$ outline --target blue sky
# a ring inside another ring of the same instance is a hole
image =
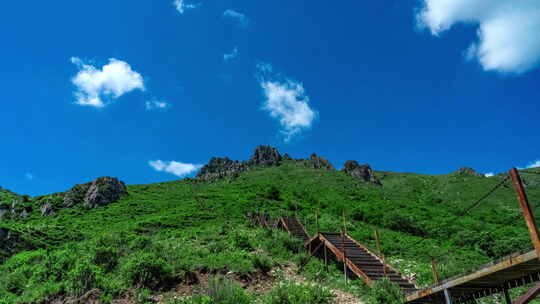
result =
[[[348,158],[372,165],[373,169],[440,174],[468,165],[484,173],[505,171],[513,166],[528,166],[539,160],[538,120],[540,109],[540,3],[536,0],[455,0],[413,0],[353,1],[259,1],[247,0],[65,1],[31,3],[10,1],[0,13],[0,29],[2,36],[0,80],[3,94],[0,128],[2,135],[0,186],[14,191],[34,195],[66,190],[73,185],[104,175],[115,176],[130,184],[158,182],[191,175],[212,156],[226,156],[236,159],[247,159],[256,145],[270,144],[295,157],[306,157],[313,152],[329,159],[339,169]]]

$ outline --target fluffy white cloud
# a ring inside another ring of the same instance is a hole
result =
[[[238,47],[234,47],[234,49],[229,53],[225,53],[223,56],[223,58],[225,62],[229,62],[230,60],[235,59],[238,55],[239,54]]]
[[[183,14],[186,10],[195,8],[199,5],[188,3],[183,0],[175,0],[173,3],[173,4],[178,12],[181,14]]]
[[[245,28],[246,27],[249,25],[249,19],[246,15],[231,9],[227,9],[223,14],[224,17],[234,19],[238,22],[238,26]]]
[[[278,75],[273,74],[271,65],[267,64],[259,64],[257,77],[265,95],[265,100],[263,109],[269,112],[271,117],[278,119],[282,128],[281,132],[285,135],[285,141],[288,142],[296,135],[306,129],[310,128],[318,115],[309,105],[309,96],[305,95],[305,90],[302,84],[293,80],[285,78],[280,80]]]
[[[145,107],[148,111],[156,109],[165,109],[169,107],[169,103],[166,101],[155,100],[145,101]]]
[[[194,164],[184,163],[173,161],[168,161],[156,160],[154,161],[149,161],[149,165],[157,171],[162,172],[166,172],[175,175],[179,177],[183,177],[192,173],[200,169],[203,166]]]
[[[486,177],[491,177],[495,176],[495,173],[489,172],[491,173],[487,173],[483,175]]]
[[[438,36],[458,23],[469,23],[478,25],[478,41],[472,43],[465,53],[468,59],[477,59],[485,70],[514,73],[522,73],[534,68],[540,63],[540,0],[421,0],[424,6],[417,16],[420,25],[428,27],[433,35]]]
[[[79,72],[72,78],[72,82],[77,88],[75,95],[77,104],[85,106],[102,107],[106,105],[102,98],[105,97],[115,99],[127,93],[137,89],[144,91],[145,89],[143,78],[140,74],[132,70],[131,66],[126,62],[112,58],[108,60],[110,62],[99,69],[89,64],[84,63],[80,58],[72,57],[70,61],[79,67]]]

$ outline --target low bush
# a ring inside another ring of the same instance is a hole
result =
[[[214,301],[210,303],[221,304],[247,304],[252,303],[253,299],[250,295],[245,292],[238,284],[224,277],[220,276],[216,276],[209,280],[207,289],[205,293],[209,297]]]
[[[263,304],[303,304],[307,303],[314,304],[327,304],[332,303],[335,296],[330,290],[319,285],[307,284],[302,284],[291,282],[284,282],[273,289],[267,294],[263,300]]]
[[[404,296],[399,286],[388,279],[384,277],[384,279],[376,281],[376,282],[370,292],[370,297],[369,304],[399,304],[403,303]]]
[[[130,256],[126,262],[122,266],[123,273],[125,277],[131,285],[152,289],[154,290],[163,287],[166,283],[170,283],[174,279],[171,268],[162,258],[150,253],[137,252]]]

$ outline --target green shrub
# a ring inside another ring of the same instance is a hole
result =
[[[286,282],[277,286],[268,293],[263,300],[263,304],[307,304],[305,303],[314,304],[328,304],[333,302],[334,294],[329,290],[319,285],[306,284],[302,284],[291,282]]]
[[[210,297],[206,295],[194,295],[192,297],[178,301],[174,301],[167,304],[215,304],[214,300]]]
[[[130,284],[141,287],[153,289],[157,289],[164,286],[168,282],[172,281],[174,279],[172,273],[171,267],[161,258],[154,254],[137,252],[128,258],[127,262],[122,266],[123,274]]]
[[[376,281],[372,288],[370,292],[370,304],[399,304],[403,303],[404,296],[401,290],[397,284],[392,282],[388,278],[384,278],[384,279]]]
[[[89,261],[84,260],[76,262],[74,266],[67,274],[67,289],[69,293],[77,295],[81,295],[92,288],[96,287],[98,278],[101,274],[100,268],[92,264]]]
[[[253,266],[258,270],[264,274],[267,274],[271,270],[274,265],[272,259],[265,255],[257,254],[256,254],[252,256],[252,258]]]
[[[252,303],[253,300],[251,296],[244,291],[238,284],[224,277],[220,276],[216,276],[211,278],[208,283],[208,286],[206,291],[206,295],[213,299],[212,303],[219,304],[247,304]]]

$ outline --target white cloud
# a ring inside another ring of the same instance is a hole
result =
[[[478,41],[472,43],[465,53],[468,59],[477,59],[485,70],[513,73],[522,73],[532,69],[540,63],[540,1],[536,0],[423,0],[423,9],[416,15],[420,25],[428,27],[433,35],[438,36],[458,23],[478,24]]]
[[[165,109],[169,107],[169,103],[166,101],[155,100],[145,101],[145,107],[148,111],[156,109]]]
[[[25,178],[28,180],[33,180],[35,177],[36,176],[32,173],[29,172],[25,174]]]
[[[246,15],[231,9],[227,9],[223,14],[224,17],[234,19],[238,22],[238,26],[245,28],[246,27],[249,25],[249,19]]]
[[[524,169],[528,169],[540,167],[540,159],[529,163],[526,167],[519,167],[517,168],[521,170]]]
[[[271,65],[267,64],[259,64],[257,77],[262,88],[266,99],[262,108],[269,112],[271,117],[278,119],[282,128],[281,132],[285,135],[285,142],[290,141],[294,136],[311,127],[318,114],[309,106],[309,97],[305,94],[305,90],[303,84],[287,78],[279,80],[279,75],[273,74]]]
[[[238,47],[234,47],[234,49],[229,53],[225,53],[223,56],[223,58],[225,62],[229,62],[230,60],[235,59],[238,55],[239,54]]]
[[[486,177],[491,177],[495,176],[495,173],[489,172],[491,173],[487,173],[483,175]]]
[[[107,104],[103,101],[103,97],[115,99],[127,93],[137,89],[144,91],[145,90],[143,78],[140,74],[132,70],[131,66],[126,62],[112,58],[108,60],[110,62],[99,69],[89,64],[84,63],[80,58],[72,57],[70,61],[79,67],[79,72],[71,80],[77,89],[75,93],[76,103],[84,106],[103,107]]]
[[[183,14],[186,10],[191,9],[198,7],[198,5],[196,4],[187,3],[185,0],[175,0],[173,3],[173,4],[178,12],[181,14]]]
[[[156,160],[154,161],[149,161],[149,165],[157,171],[162,172],[166,172],[175,175],[179,177],[183,177],[192,173],[200,169],[203,166],[194,164],[184,163],[173,161],[168,161]]]

